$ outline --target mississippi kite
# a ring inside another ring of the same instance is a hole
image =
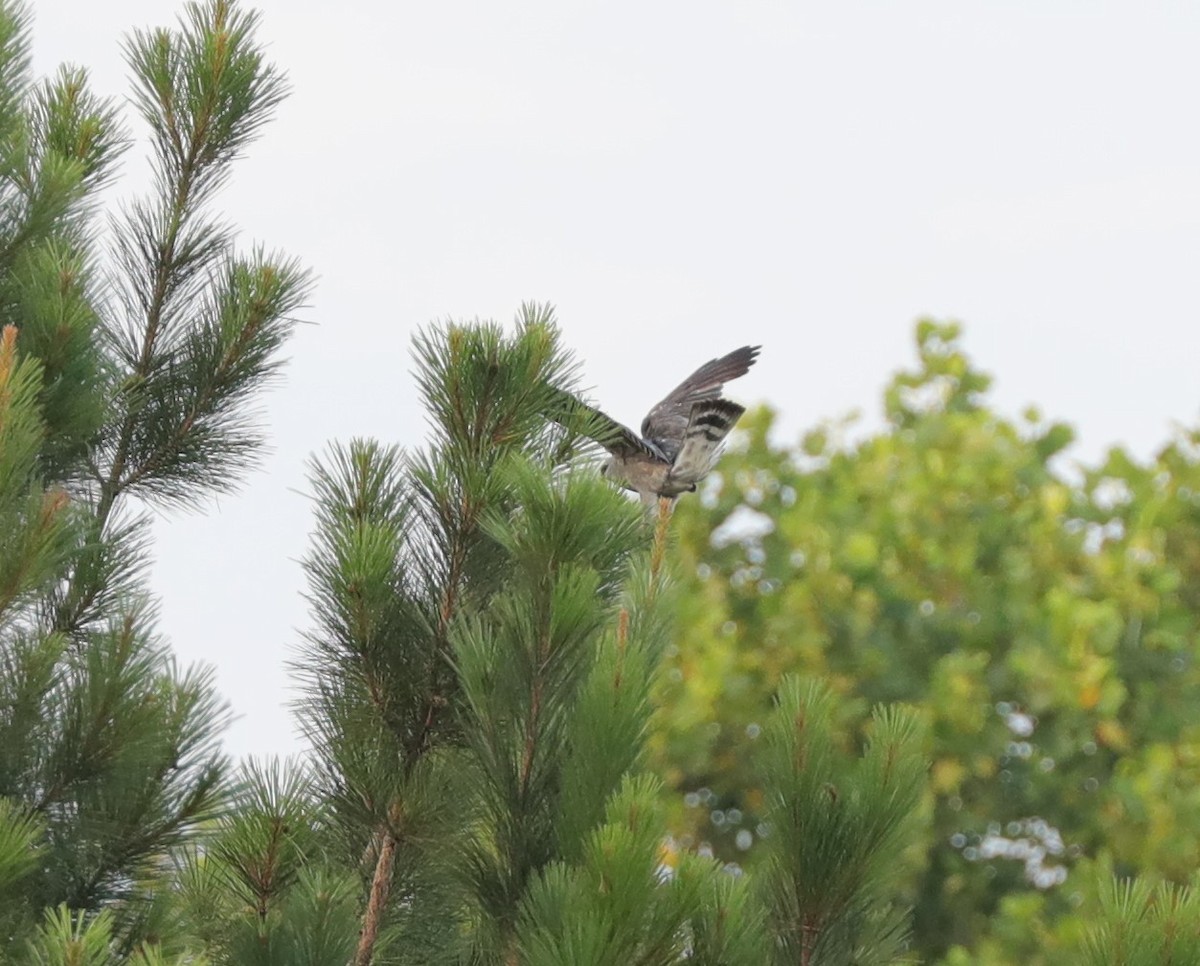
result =
[[[758,358],[760,346],[746,346],[703,364],[648,412],[639,434],[565,392],[560,394],[548,415],[557,422],[598,442],[611,455],[601,468],[602,474],[624,488],[638,493],[646,505],[653,505],[659,497],[673,498],[696,489],[696,484],[708,474],[717,458],[722,444],[745,408],[720,397],[724,383],[744,375]]]

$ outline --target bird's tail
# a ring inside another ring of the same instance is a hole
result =
[[[724,399],[699,401],[692,406],[682,445],[675,459],[670,472],[671,479],[681,484],[695,484],[709,472],[719,455],[723,442],[745,410],[742,406]]]

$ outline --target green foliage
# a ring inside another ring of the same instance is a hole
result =
[[[430,416],[431,442],[426,452],[406,455],[368,440],[335,447],[313,469],[317,524],[306,567],[315,622],[296,664],[306,689],[298,711],[313,743],[321,819],[313,827],[324,867],[359,876],[355,963],[761,963],[768,954],[766,906],[749,884],[711,859],[678,851],[665,832],[657,783],[644,773],[643,748],[652,712],[650,693],[676,599],[665,569],[669,512],[651,528],[640,509],[580,464],[582,438],[546,418],[547,407],[571,390],[572,361],[561,349],[550,309],[525,305],[510,336],[491,323],[426,330],[417,338],[418,378]],[[887,782],[871,786],[869,753],[861,780],[864,811],[880,808],[891,831],[891,807],[907,808],[908,799]],[[879,748],[904,747],[902,775],[911,777],[912,738],[898,718],[883,716]],[[783,802],[791,801],[786,777],[769,768]],[[215,909],[221,904],[207,888],[189,890]],[[871,840],[885,858],[891,836]],[[860,874],[854,888],[870,889],[870,875]],[[259,937],[274,943],[269,921]]]
[[[30,945],[28,961],[35,966],[111,966],[118,961],[112,948],[113,926],[111,915],[106,911],[89,920],[82,912],[72,913],[67,906],[63,905],[49,911]]]
[[[86,651],[65,650],[57,661],[55,686],[38,696],[43,725],[35,743],[26,742],[10,780],[51,826],[45,872],[35,893],[46,906],[63,900],[75,908],[95,908],[116,897],[135,896],[141,875],[152,875],[162,851],[180,841],[187,829],[212,815],[223,762],[215,743],[228,714],[213,693],[210,672],[176,672],[166,654],[155,645],[139,614],[132,612],[118,625],[92,638]]]
[[[269,116],[284,89],[253,39],[254,20],[223,1],[191,6],[181,30],[134,36],[128,51],[139,91],[154,87],[158,101],[138,100],[155,136],[156,189],[112,226],[113,251],[100,251],[97,198],[128,142],[112,103],[91,93],[85,72],[69,66],[40,84],[29,75],[29,17],[21,4],[0,1],[0,904],[0,953],[41,963],[172,962],[191,955],[176,933],[178,908],[163,885],[175,851],[223,808],[225,760],[216,742],[228,718],[207,671],[177,668],[157,634],[143,576],[147,522],[128,501],[134,493],[190,507],[234,483],[261,447],[248,404],[275,371],[308,279],[292,262],[260,253],[240,257],[206,209],[237,155]],[[166,52],[167,71],[151,70],[151,49]],[[101,259],[114,270],[107,276],[95,270]]]
[[[1084,948],[1084,962],[1098,966],[1155,966],[1200,962],[1200,899],[1192,888],[1163,883],[1154,886],[1142,879],[1119,880],[1110,877],[1100,893],[1099,920],[1090,928]]]
[[[284,768],[277,761],[263,767],[251,762],[246,765],[229,812],[221,818],[217,831],[207,849],[212,859],[218,861],[228,877],[239,904],[246,904],[261,918],[265,918],[275,898],[291,889],[314,848],[314,806],[308,777],[301,768]]]
[[[86,72],[64,67],[54,79],[36,85],[29,76],[29,20],[20,4],[0,4],[0,198],[0,325],[19,325],[23,353],[41,362],[40,413],[46,432],[38,456],[46,475],[60,480],[85,453],[89,440],[100,430],[104,405],[101,381],[103,357],[97,338],[99,323],[93,303],[93,272],[89,242],[92,198],[108,179],[127,139],[117,123],[115,107],[88,90]]]
[[[37,464],[44,427],[36,401],[41,388],[41,370],[35,359],[19,359],[16,352],[17,330],[11,326],[0,332],[0,619],[12,620],[24,613],[39,591],[43,590],[66,560],[71,537],[65,495],[45,490],[37,476]]]
[[[157,944],[144,946],[127,956],[122,953],[117,939],[114,918],[108,909],[91,918],[84,911],[72,912],[65,904],[47,911],[43,921],[20,955],[13,961],[32,966],[143,966],[209,966],[204,958],[188,954],[174,956],[165,954]]]
[[[786,677],[764,732],[764,748],[760,754],[770,834],[763,846],[768,856],[759,878],[778,940],[776,959],[781,963],[888,963],[902,951],[905,935],[904,911],[891,908],[886,889],[896,877],[898,855],[909,843],[925,781],[920,732],[914,715],[895,708],[877,709],[862,756],[848,763],[841,754],[833,725],[835,698],[825,685]]]
[[[3,935],[12,935],[19,928],[28,922],[32,911],[28,893],[30,883],[35,880],[38,862],[41,857],[44,828],[35,815],[12,799],[0,798],[0,929]]]
[[[116,252],[121,268],[118,280],[123,321],[111,331],[116,362],[113,386],[118,411],[113,430],[102,438],[105,470],[100,476],[102,508],[126,490],[168,504],[193,501],[198,490],[229,490],[252,463],[262,446],[244,403],[279,371],[278,351],[295,325],[294,313],[306,300],[311,279],[295,262],[258,251],[247,257],[233,252],[231,231],[206,212],[215,191],[229,178],[231,163],[260,130],[287,91],[280,73],[265,60],[254,36],[257,17],[224,0],[189,4],[180,31],[135,32],[126,47],[136,82],[135,103],[151,130],[157,181],[154,195],[131,205],[116,226]]]
[[[355,876],[333,868],[319,842],[323,814],[311,777],[300,765],[246,764],[227,812],[206,830],[202,847],[179,851],[175,855],[174,889],[161,919],[165,934],[184,941],[190,955],[201,949],[207,961],[216,964],[274,966],[344,964],[352,954],[358,922],[358,883]]]
[[[600,480],[571,470],[578,443],[542,416],[550,396],[569,383],[573,366],[560,348],[549,308],[523,306],[513,337],[491,324],[428,330],[417,338],[418,380],[431,418],[430,449],[407,457],[368,440],[335,447],[313,470],[318,526],[306,566],[316,623],[297,666],[306,687],[300,718],[318,753],[317,771],[343,862],[366,873],[367,907],[359,956],[391,956],[405,962],[457,956],[445,924],[478,956],[498,956],[511,942],[521,896],[529,877],[566,849],[578,855],[608,796],[634,760],[645,717],[652,619],[618,617],[633,565],[649,538],[639,514]]]
[[[626,780],[608,802],[603,822],[588,836],[579,865],[552,864],[544,868],[523,897],[518,933],[519,960],[532,966],[550,966],[561,963],[655,966],[685,961],[695,946],[689,925],[702,924],[704,940],[697,952],[709,963],[762,962],[764,947],[762,936],[744,928],[718,936],[714,917],[701,914],[703,900],[730,905],[732,889],[719,890],[719,874],[712,863],[689,860],[670,872],[662,864],[663,823],[656,802],[658,787],[653,779]]]
[[[873,703],[903,701],[916,707],[930,730],[933,825],[905,860],[921,867],[895,900],[915,907],[914,947],[923,957],[957,962],[1038,963],[1077,946],[1094,891],[1087,856],[1110,856],[1122,872],[1150,871],[1185,880],[1200,854],[1200,816],[1195,812],[1196,613],[1200,476],[1196,433],[1185,431],[1145,466],[1117,450],[1073,482],[1060,471],[1071,431],[1031,410],[1014,423],[987,407],[988,379],[963,355],[957,327],[922,323],[918,328],[919,366],[886,389],[884,428],[848,439],[847,427],[832,424],[809,433],[795,446],[772,443],[770,412],[748,414],[743,439],[700,500],[682,504],[678,517],[685,576],[677,641],[660,693],[664,706],[652,747],[670,785],[687,795],[675,813],[677,829],[752,867],[762,859],[756,835],[767,801],[751,762],[771,696],[787,672],[821,677],[849,701],[834,721],[852,735]]]
[[[694,859],[689,856],[684,859],[693,874],[703,874],[707,880],[707,886],[701,890],[699,913],[691,916],[687,925],[693,962],[715,966],[754,966],[769,961],[771,936],[767,929],[765,913],[748,880],[702,858]]]
[[[489,516],[484,530],[507,555],[509,578],[481,612],[464,618],[453,630],[454,656],[464,700],[463,732],[480,770],[482,816],[468,854],[472,890],[483,908],[503,933],[509,930],[528,877],[562,851],[577,852],[580,844],[559,839],[565,831],[581,832],[631,763],[637,746],[620,748],[592,739],[586,747],[599,755],[585,764],[613,784],[592,789],[597,797],[588,803],[575,796],[560,801],[564,767],[572,756],[568,740],[594,723],[579,723],[572,712],[594,666],[598,640],[608,628],[608,647],[622,647],[615,639],[617,608],[630,556],[645,545],[645,528],[636,510],[595,475],[569,474],[558,484],[527,466],[507,466],[520,510],[506,519]]]
[[[912,714],[880,709],[863,753],[833,756],[835,699],[830,692],[785,690],[771,745],[759,762],[779,829],[774,864],[757,885],[711,858],[680,850],[666,832],[659,783],[644,772],[643,750],[652,715],[651,691],[678,600],[666,567],[669,508],[650,527],[641,509],[580,463],[582,437],[545,416],[571,390],[572,362],[561,349],[550,309],[525,305],[510,336],[491,323],[426,330],[416,339],[417,377],[431,418],[431,446],[411,456],[366,440],[334,447],[312,469],[317,525],[306,567],[315,622],[296,665],[306,686],[299,716],[313,743],[322,819],[312,826],[324,864],[360,876],[356,963],[756,964],[794,954],[825,962],[884,962],[901,947],[903,911],[887,892],[924,783],[921,737]],[[801,705],[810,712],[814,730],[797,735],[790,730]],[[274,943],[269,911],[259,939]]]

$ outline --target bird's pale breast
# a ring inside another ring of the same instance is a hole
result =
[[[609,471],[609,476],[629,489],[643,494],[652,493],[661,496],[677,496],[693,487],[688,484],[681,484],[670,479],[671,465],[661,461],[638,456],[632,456],[620,461],[619,472]]]

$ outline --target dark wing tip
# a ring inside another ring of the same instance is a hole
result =
[[[761,345],[747,345],[734,350],[723,357],[712,361],[707,365],[712,367],[713,375],[717,376],[723,381],[729,381],[744,375],[757,360],[761,350]]]
[[[762,345],[756,345],[752,346],[748,345],[733,351],[728,357],[731,361],[735,361],[744,364],[747,369],[754,364],[757,360],[761,351]]]
[[[712,368],[705,374],[712,382],[723,383],[739,378],[747,373],[757,360],[761,346],[752,346],[746,345],[709,364]]]

